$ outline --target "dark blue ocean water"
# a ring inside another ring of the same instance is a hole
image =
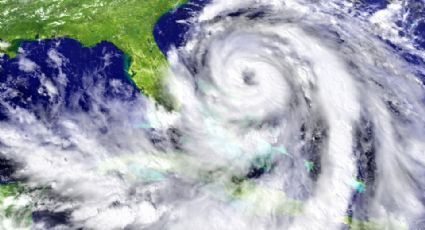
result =
[[[102,42],[91,48],[83,47],[78,41],[67,38],[60,38],[37,41],[22,42],[21,47],[23,51],[14,58],[10,58],[6,55],[0,58],[0,95],[6,104],[0,104],[0,120],[7,120],[9,117],[7,105],[13,108],[20,107],[32,111],[38,118],[48,121],[60,115],[63,111],[86,112],[90,110],[94,101],[94,91],[101,87],[102,97],[106,100],[114,98],[124,100],[134,99],[139,91],[129,78],[125,70],[126,60],[125,54],[110,42]],[[36,66],[33,71],[25,71],[19,66],[23,58],[32,62]],[[49,53],[53,51],[61,55],[63,66],[56,66],[49,57]],[[58,90],[58,95],[49,95],[46,88],[42,83],[48,81]],[[122,89],[127,91],[113,90],[111,85],[115,80],[123,83]],[[59,110],[51,108],[59,106]]]
[[[211,0],[190,0],[188,3],[183,5],[175,10],[169,12],[165,14],[159,19],[154,27],[153,33],[156,43],[165,56],[171,47],[180,47],[185,44],[186,39],[191,26],[190,23],[178,23],[182,20],[187,20],[199,13]]]

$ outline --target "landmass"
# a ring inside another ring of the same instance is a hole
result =
[[[0,0],[0,41],[1,39],[0,50],[13,58],[16,54],[21,41],[61,37],[69,37],[77,40],[85,46],[90,47],[102,41],[112,42],[128,56],[128,74],[145,95],[152,96],[159,103],[168,108],[172,107],[166,93],[162,89],[162,69],[166,64],[166,59],[156,44],[152,32],[154,25],[163,14],[187,2],[187,0],[60,0],[43,0]]]

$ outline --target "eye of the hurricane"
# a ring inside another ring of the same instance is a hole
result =
[[[254,71],[250,70],[246,70],[242,72],[242,77],[245,84],[249,86],[253,86],[258,84],[258,82],[256,80],[256,73]]]

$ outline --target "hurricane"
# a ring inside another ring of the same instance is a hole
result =
[[[425,229],[425,155],[425,129],[424,50],[418,46],[422,40],[413,33],[401,36],[396,26],[400,18],[406,21],[406,1],[392,1],[384,8],[369,12],[355,11],[359,1],[259,0],[218,0],[207,3],[178,23],[189,26],[180,44],[171,45],[165,52],[169,64],[163,71],[165,82],[163,90],[169,93],[175,109],[169,110],[142,94],[123,78],[104,78],[102,74],[121,53],[101,51],[104,56],[102,66],[82,71],[81,92],[76,93],[70,82],[78,81],[63,73],[70,63],[59,49],[61,41],[53,40],[44,46],[49,64],[54,70],[48,73],[28,57],[24,46],[16,63],[24,73],[53,74],[55,80],[39,78],[39,93],[48,99],[48,105],[31,98],[23,105],[7,98],[17,97],[16,82],[2,82],[0,103],[7,119],[0,123],[0,153],[17,167],[12,176],[22,179],[29,188],[21,200],[32,205],[41,212],[57,213],[47,218],[36,218],[35,229],[286,229],[294,230],[315,229]],[[413,31],[422,21],[416,20],[406,31]]]

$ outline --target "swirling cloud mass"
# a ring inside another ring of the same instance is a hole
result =
[[[395,35],[390,22],[393,11],[399,10],[397,2],[373,16],[352,17],[348,9],[352,3],[338,4],[332,1],[225,0],[209,3],[201,12],[188,19],[191,26],[185,45],[171,48],[167,54],[169,62],[167,88],[176,101],[177,109],[173,112],[166,111],[147,98],[137,95],[117,79],[81,83],[92,101],[87,109],[74,109],[73,105],[63,105],[60,101],[65,97],[66,77],[61,71],[66,65],[66,57],[51,48],[47,57],[57,70],[57,82],[41,81],[44,94],[58,103],[49,109],[50,121],[39,119],[44,116],[19,107],[8,106],[8,101],[1,101],[11,118],[1,124],[0,135],[1,153],[19,166],[15,176],[24,179],[34,190],[28,194],[37,209],[66,215],[60,222],[41,218],[35,228],[78,229],[301,229],[425,229],[424,189],[425,159],[425,90],[419,76],[424,67],[407,61],[387,43],[395,44],[421,58],[425,57],[424,52],[414,48],[410,41]],[[19,66],[23,72],[42,71],[21,52]],[[132,92],[114,99],[105,93],[105,84],[118,92]],[[44,111],[45,107],[39,106],[36,111]]]

